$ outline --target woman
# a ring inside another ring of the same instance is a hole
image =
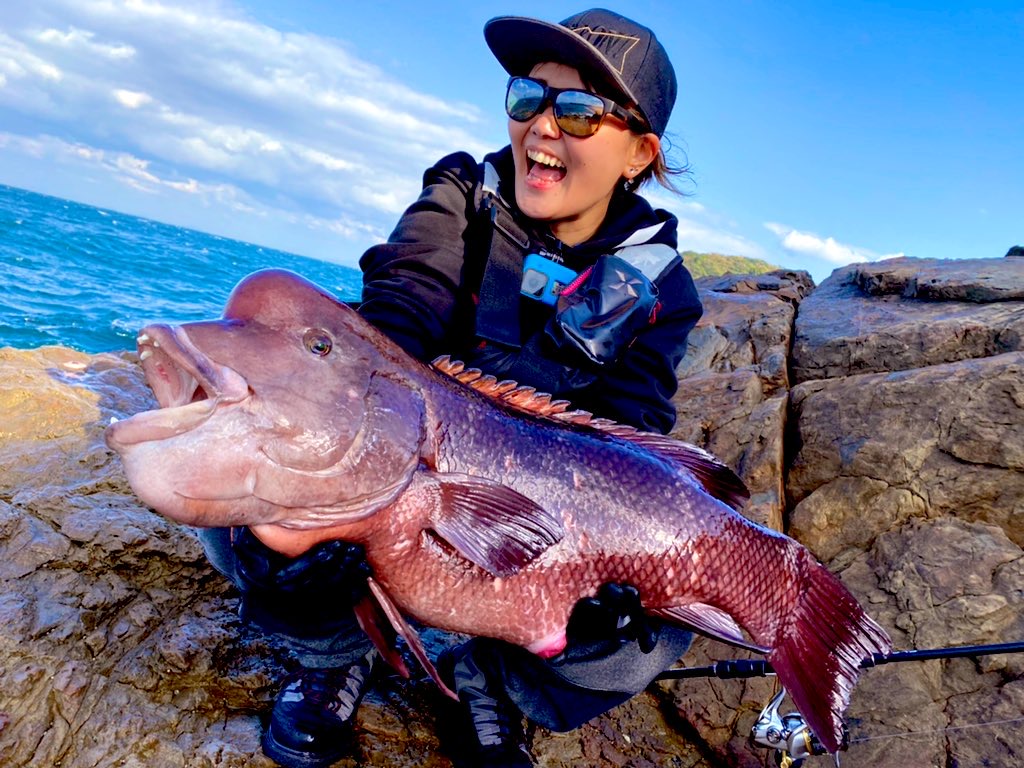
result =
[[[587,11],[556,25],[529,19],[497,18],[485,26],[486,41],[512,76],[508,93],[510,147],[485,158],[497,172],[496,227],[478,202],[485,171],[464,152],[447,157],[425,173],[423,195],[402,217],[387,243],[371,248],[360,261],[365,275],[361,313],[421,360],[448,353],[489,372],[571,399],[575,405],[650,431],[668,432],[675,419],[669,400],[676,388],[675,369],[685,350],[685,338],[702,311],[690,278],[676,254],[676,219],[666,212],[656,211],[631,191],[652,177],[667,183],[667,169],[659,143],[675,98],[675,76],[666,54],[651,31],[608,11]],[[580,352],[545,302],[521,299],[524,251],[536,253],[579,274],[602,257],[625,246],[645,246],[647,277],[660,291],[657,316],[615,360],[595,361]],[[493,259],[511,242],[515,257]]]
[[[651,178],[670,186],[661,141],[675,98],[675,75],[664,49],[648,28],[609,11],[590,10],[556,24],[516,17],[493,18],[484,28],[487,44],[511,76],[506,99],[510,145],[479,163],[464,152],[447,157],[425,172],[423,193],[401,218],[388,241],[368,250],[360,262],[365,278],[360,313],[420,360],[447,353],[502,379],[512,379],[571,401],[574,406],[646,430],[667,433],[674,423],[675,372],[701,308],[693,283],[676,250],[676,219],[652,207],[633,191]],[[550,729],[569,730],[638,693],[688,648],[690,633],[645,620],[635,589],[611,583],[573,610],[566,651],[548,662],[503,642],[477,638],[443,655],[438,666],[458,692],[463,710],[460,764],[472,766],[532,766],[522,741],[520,712]],[[363,572],[358,550],[334,541],[291,561],[263,551],[244,529],[235,547],[236,570],[252,575],[243,590],[249,613],[264,625],[296,640],[304,667],[286,683],[277,699],[263,743],[265,752],[284,766],[327,766],[344,752],[347,732],[368,680],[372,655],[344,605],[327,615],[321,600],[318,613],[304,619],[303,589],[318,592],[325,577],[338,584],[358,583]]]
[[[466,154],[451,155],[426,172],[423,194],[399,222],[388,243],[370,249],[360,262],[365,275],[361,313],[421,360],[446,352],[501,379],[514,379],[606,417],[647,430],[667,433],[674,423],[675,370],[685,351],[686,338],[702,312],[694,286],[676,251],[676,221],[669,213],[654,210],[632,191],[652,177],[665,183],[667,170],[660,142],[675,99],[675,75],[664,49],[650,30],[609,11],[591,10],[555,24],[514,17],[497,18],[485,25],[485,39],[511,77],[506,100],[510,146],[485,158],[484,170]],[[458,742],[469,747],[463,763],[474,766],[531,766],[516,728],[520,718],[511,703],[537,723],[556,730],[569,730],[638,693],[689,646],[689,634],[673,627],[645,627],[635,591],[625,585],[606,585],[595,600],[585,602],[572,614],[569,648],[550,663],[499,641],[476,639],[443,656],[440,666],[460,694],[469,726]],[[580,287],[552,303],[537,299],[530,285],[532,264],[550,280]],[[497,188],[487,182],[487,163],[496,171]]]

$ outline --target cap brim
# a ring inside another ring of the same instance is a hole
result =
[[[538,63],[550,61],[569,65],[580,71],[587,79],[593,79],[596,86],[603,86],[611,89],[601,94],[618,101],[635,104],[637,100],[613,66],[590,42],[563,26],[525,17],[504,16],[492,19],[485,24],[484,31],[485,40],[498,61],[509,74],[514,76],[527,75]]]

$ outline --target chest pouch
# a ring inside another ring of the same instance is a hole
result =
[[[602,365],[615,361],[633,341],[641,330],[653,321],[658,301],[658,288],[638,269],[622,259],[612,255],[600,257],[589,272],[585,272],[559,296],[556,305],[555,323],[568,341],[594,362]]]

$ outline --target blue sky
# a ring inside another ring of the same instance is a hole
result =
[[[353,266],[365,247],[387,236],[404,207],[417,195],[423,169],[448,152],[464,149],[480,157],[508,140],[502,104],[505,75],[482,41],[481,26],[491,16],[514,13],[557,21],[586,7],[562,2],[336,2],[249,0],[37,0],[7,6],[0,21],[0,182]],[[667,133],[677,160],[685,158],[694,170],[685,199],[653,191],[650,199],[680,217],[680,248],[750,256],[809,271],[818,283],[843,264],[900,254],[924,258],[998,257],[1024,240],[1024,3],[730,2],[695,0],[632,0],[607,4],[654,28],[678,70],[679,96]]]

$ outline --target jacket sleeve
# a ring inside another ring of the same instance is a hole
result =
[[[675,424],[676,412],[671,400],[677,389],[676,369],[685,354],[687,338],[704,311],[689,271],[679,262],[659,282],[659,294],[662,304],[655,322],[642,331],[618,361],[608,367],[600,369],[594,382],[578,393],[573,404],[602,416],[648,431],[668,433]]]
[[[387,242],[376,245],[367,250],[359,261],[363,276],[362,300],[359,313],[417,359],[428,360],[443,352],[463,301],[469,300],[461,290],[466,264],[467,234],[475,208],[474,193],[478,165],[467,153],[457,153],[443,159],[425,172],[421,196],[403,213]]]

